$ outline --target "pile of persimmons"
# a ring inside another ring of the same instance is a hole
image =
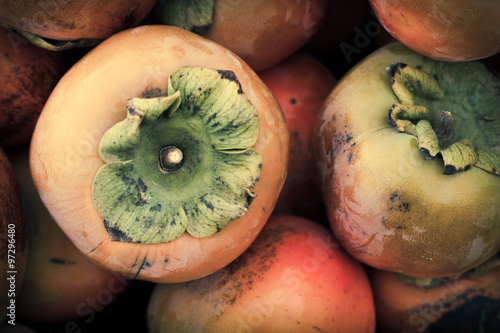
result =
[[[0,0],[0,332],[354,332],[497,332],[500,319],[500,5],[497,0],[352,0],[184,0],[68,1]]]

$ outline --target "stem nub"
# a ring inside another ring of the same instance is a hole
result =
[[[183,159],[183,155],[182,151],[178,148],[174,146],[165,146],[160,149],[159,154],[159,165],[161,173],[167,173],[177,171],[182,165]]]

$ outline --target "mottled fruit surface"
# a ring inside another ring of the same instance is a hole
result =
[[[183,284],[158,285],[153,292],[148,309],[148,324],[151,332],[236,332],[240,331],[267,332],[375,332],[375,315],[371,289],[364,268],[343,251],[327,228],[309,220],[292,215],[273,215],[251,247],[231,264],[209,276]]]

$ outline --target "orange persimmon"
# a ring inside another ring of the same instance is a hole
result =
[[[488,261],[461,275],[438,279],[410,279],[393,272],[384,271],[371,268],[368,273],[372,285],[377,315],[377,325],[381,332],[413,332],[497,332],[500,322],[499,312],[500,308],[500,259],[498,255]]]
[[[273,215],[261,233],[247,251],[226,267],[209,276],[189,282],[176,284],[158,284],[152,292],[147,313],[149,332],[339,332],[369,333],[375,331],[375,311],[370,284],[363,266],[347,254],[335,240],[329,229],[311,220],[291,215]]]
[[[276,64],[301,48],[316,33],[324,19],[328,0],[227,0],[205,1],[203,4],[181,0],[175,1],[158,0],[154,10],[162,23],[181,27],[193,31],[226,47],[239,56],[255,70],[259,71]]]
[[[269,89],[251,69],[233,53],[218,44],[183,29],[168,26],[152,25],[135,28],[116,34],[93,49],[68,71],[55,88],[40,116],[32,139],[30,161],[33,178],[42,199],[55,220],[76,246],[94,262],[128,277],[158,282],[174,282],[190,280],[215,272],[239,256],[254,240],[271,214],[285,179],[288,161],[289,134],[283,113]],[[168,168],[173,156],[184,161],[173,171]],[[161,111],[155,109],[160,103],[168,103]],[[172,144],[181,149],[170,150]]]
[[[285,115],[290,133],[290,157],[287,178],[276,207],[275,213],[291,213],[318,221],[325,220],[325,209],[315,183],[315,171],[312,158],[311,136],[316,119],[322,105],[337,81],[328,68],[311,55],[304,53],[297,53],[274,66],[258,73],[263,82],[269,87],[277,99]]]
[[[29,38],[36,45],[44,48],[60,50],[80,46],[92,45],[122,30],[136,26],[143,21],[153,8],[157,0],[99,1],[93,0],[89,1],[29,0],[16,1],[12,0],[0,0],[0,24],[10,28]]]

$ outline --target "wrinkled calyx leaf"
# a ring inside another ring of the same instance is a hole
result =
[[[167,96],[148,98],[132,98],[127,105],[127,117],[109,129],[104,135],[100,143],[100,156],[106,163],[95,176],[92,192],[95,207],[103,219],[105,226],[113,240],[151,244],[173,241],[186,231],[196,237],[206,237],[220,231],[232,221],[244,215],[255,195],[251,190],[259,180],[262,161],[260,153],[253,147],[257,140],[259,128],[259,114],[244,94],[233,72],[194,67],[180,67],[169,76]]]
[[[437,61],[430,72],[401,63],[396,63],[386,68],[392,89],[400,103],[394,103],[388,113],[388,123],[395,128],[418,138],[419,148],[425,159],[430,160],[440,156],[444,163],[444,174],[450,175],[460,171],[465,171],[474,166],[493,174],[500,175],[500,79],[479,62],[451,63]]]
[[[52,51],[63,51],[74,48],[81,47],[91,47],[95,46],[101,42],[100,40],[92,39],[64,40],[58,40],[46,38],[40,36],[21,29],[16,28],[0,22],[1,27],[5,28],[13,33],[21,36],[25,38],[32,44],[38,47]]]
[[[163,24],[176,26],[200,35],[208,34],[213,23],[213,13],[215,0],[158,0],[155,5],[154,11],[159,19]]]

